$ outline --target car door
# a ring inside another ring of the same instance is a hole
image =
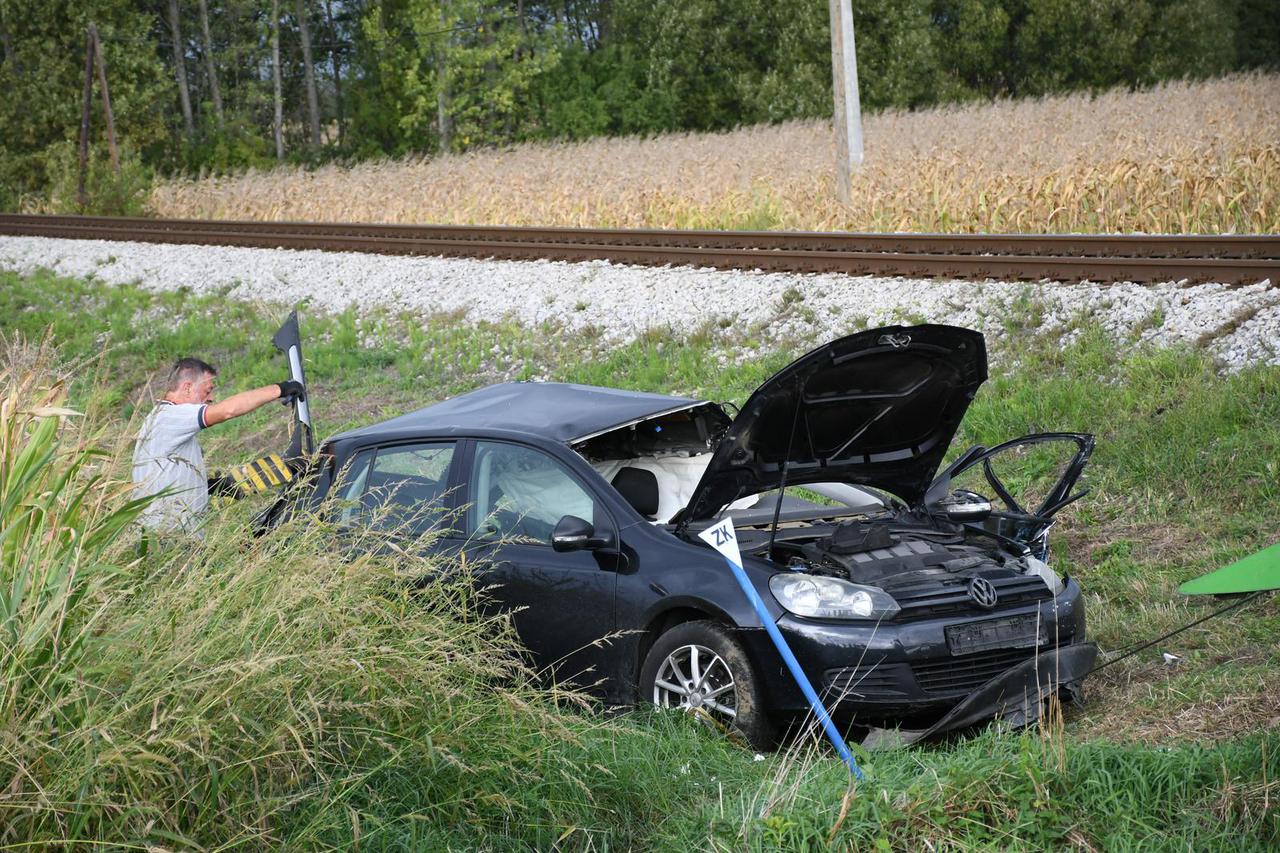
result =
[[[342,473],[337,488],[336,523],[351,532],[348,537],[362,540],[362,546],[393,539],[400,547],[411,547],[419,541],[430,547],[457,525],[456,489],[454,485],[457,443],[453,441],[417,441],[364,448],[355,454]]]
[[[592,522],[597,533],[617,530],[607,510],[590,488],[565,465],[540,448],[502,441],[477,440],[472,443],[464,512],[465,550],[480,572],[492,604],[512,612],[514,627],[543,675],[557,682],[571,681],[583,688],[597,686],[602,674],[613,669],[602,664],[610,653],[607,637],[613,630],[618,553],[584,550],[557,552],[552,548],[551,533],[560,519],[569,514]]]
[[[994,491],[996,496],[994,508],[981,523],[985,529],[1027,545],[1038,558],[1048,560],[1048,534],[1057,512],[1087,494],[1087,489],[1075,490],[1094,449],[1094,436],[1083,433],[1054,432],[1026,435],[990,448],[973,448],[956,460],[936,479],[937,493],[947,489],[960,489],[979,495]],[[936,493],[932,485],[929,492]]]

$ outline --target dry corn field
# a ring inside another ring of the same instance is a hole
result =
[[[167,217],[527,225],[949,232],[1280,232],[1280,75],[1251,74],[1198,83],[1178,83],[1133,93],[1124,91],[870,115],[865,120],[866,162],[854,175],[852,204],[843,206],[834,198],[833,135],[827,122],[800,121],[715,134],[676,133],[657,137],[602,139],[570,144],[535,144],[435,158],[329,166],[309,172],[294,168],[217,178],[178,180],[158,185],[149,200],[153,213]]]

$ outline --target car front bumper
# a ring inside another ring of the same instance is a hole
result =
[[[921,619],[875,623],[822,621],[787,615],[779,620],[778,627],[827,707],[839,715],[873,723],[923,721],[942,716],[991,679],[1047,650],[1085,642],[1085,619],[1081,592],[1074,580],[1068,579],[1056,598],[997,609]],[[742,638],[764,681],[771,711],[781,714],[803,712],[809,707],[764,630],[742,631]],[[981,651],[958,649],[957,631],[999,637],[999,628],[1010,625],[1033,626],[1039,636],[1033,640],[1014,641],[1002,647],[999,639],[990,640]]]

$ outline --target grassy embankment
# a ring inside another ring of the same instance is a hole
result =
[[[1280,220],[1280,74],[1238,76],[1207,82],[1170,84],[1139,92],[1116,90],[1096,97],[1086,94],[874,114],[865,117],[867,160],[854,176],[852,204],[843,207],[835,200],[832,132],[829,122],[807,121],[749,127],[725,133],[592,140],[583,143],[526,145],[434,159],[332,165],[309,171],[295,168],[158,184],[147,205],[159,217],[632,227],[962,232],[1278,232]]]
[[[251,541],[243,533],[243,504],[218,523],[206,545],[138,555],[131,538],[117,534],[122,499],[110,455],[128,451],[125,422],[145,400],[152,369],[179,354],[200,353],[222,366],[224,393],[280,377],[268,340],[279,312],[219,300],[0,272],[0,330],[38,338],[49,327],[63,363],[86,362],[70,375],[65,403],[88,414],[53,431],[54,414],[21,414],[65,398],[22,381],[34,370],[45,387],[55,373],[27,348],[4,350],[0,439],[0,622],[5,689],[0,698],[0,844],[65,839],[184,847],[288,841],[296,846],[617,849],[769,849],[969,847],[1271,849],[1280,841],[1276,673],[1280,609],[1274,600],[1208,624],[1167,644],[1186,661],[1166,669],[1155,650],[1112,667],[1089,683],[1090,705],[1059,728],[1025,736],[991,733],[945,746],[872,757],[870,779],[847,801],[844,773],[828,754],[805,751],[761,761],[676,716],[637,714],[605,721],[530,687],[501,625],[475,618],[464,587],[444,587],[418,599],[400,581],[427,568],[408,558],[334,563],[321,532]],[[1089,428],[1100,434],[1089,497],[1062,523],[1054,558],[1086,585],[1094,636],[1109,650],[1158,633],[1213,606],[1177,597],[1177,582],[1273,541],[1280,496],[1280,368],[1254,368],[1223,378],[1199,351],[1141,351],[1116,361],[1110,343],[1090,328],[1068,347],[1026,336],[1013,321],[995,346],[1019,348],[1019,370],[995,376],[978,396],[957,444],[993,441],[1036,428]],[[314,410],[326,433],[505,377],[534,375],[740,400],[794,353],[773,352],[729,370],[712,368],[727,331],[675,342],[658,333],[590,358],[549,329],[460,325],[447,319],[348,315],[304,317]],[[271,411],[230,423],[204,437],[208,457],[228,463],[283,443],[283,418]],[[28,596],[17,605],[11,592],[24,576]],[[89,445],[106,448],[107,458],[80,456]],[[61,478],[83,460],[81,478]],[[108,478],[85,485],[89,470]]]

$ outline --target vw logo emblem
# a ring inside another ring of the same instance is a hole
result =
[[[969,582],[968,591],[970,596],[978,606],[990,610],[996,606],[998,599],[998,594],[993,584],[985,578],[975,577]]]

